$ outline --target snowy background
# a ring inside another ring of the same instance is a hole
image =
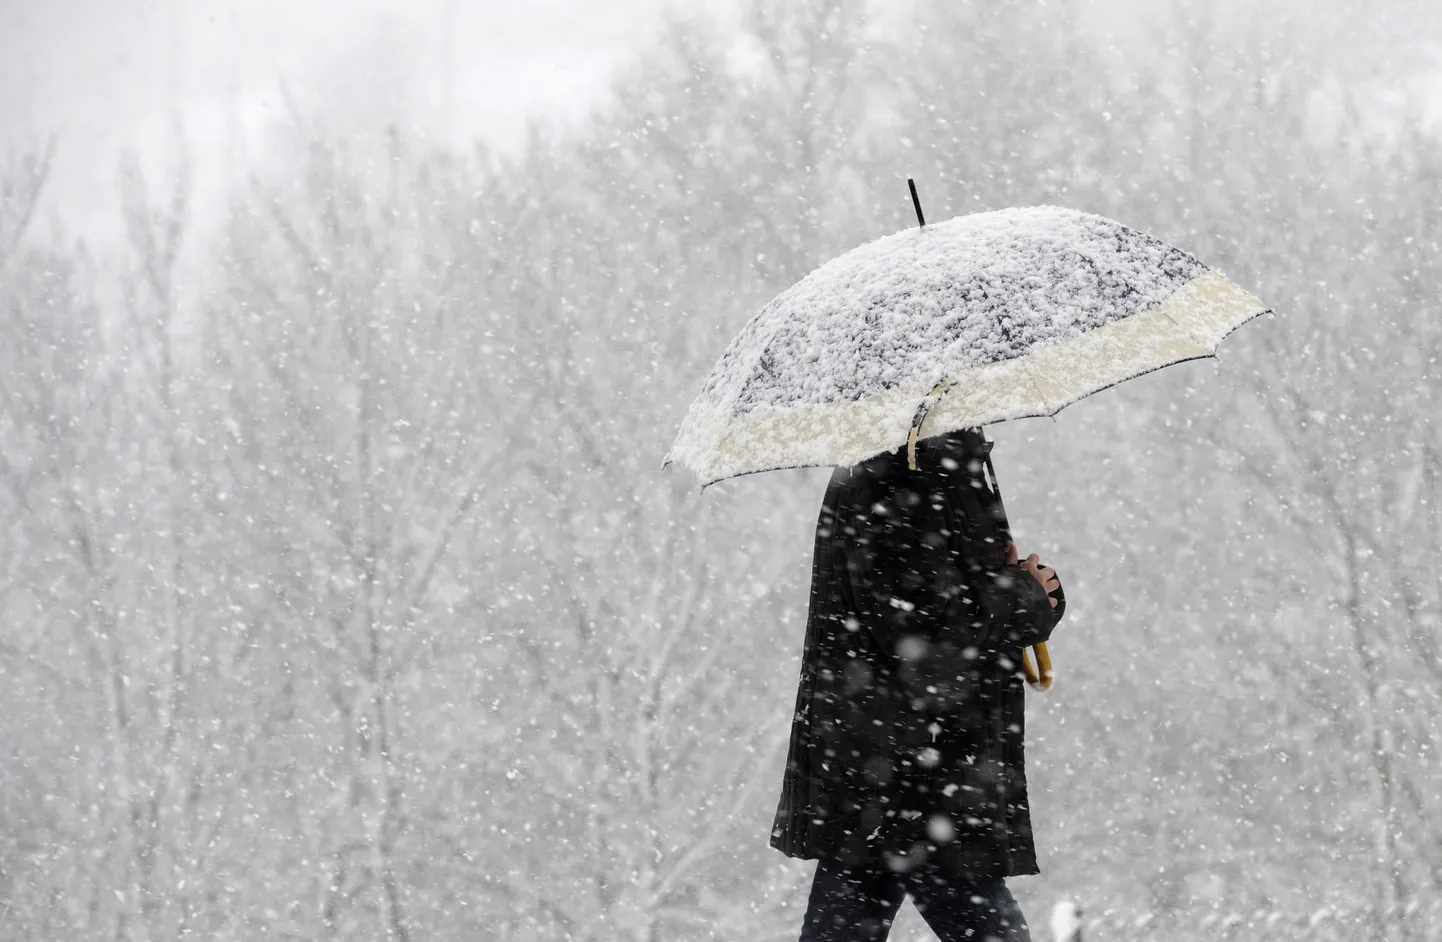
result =
[[[795,939],[811,869],[766,847],[784,757],[824,470],[778,472],[710,487],[658,467],[690,400],[729,339],[765,301],[830,256],[912,222],[904,177],[916,176],[929,218],[1045,201],[1104,214],[1188,248],[1278,310],[1224,344],[1222,361],[1180,365],[1072,406],[1057,418],[996,427],[997,463],[1022,552],[1039,551],[1065,578],[1070,611],[1052,646],[1058,686],[1030,700],[1030,769],[1043,875],[1013,882],[1041,940],[1053,903],[1079,901],[1090,939],[1270,939],[1435,942],[1442,932],[1442,215],[1442,12],[1427,2],[788,0],[664,2],[3,0],[0,20],[0,939],[778,940]],[[928,938],[908,905],[893,939]]]

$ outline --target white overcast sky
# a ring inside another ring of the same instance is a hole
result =
[[[745,0],[0,0],[0,150],[58,133],[61,140],[51,197],[70,223],[88,230],[117,222],[115,172],[120,151],[134,147],[152,170],[162,170],[167,153],[174,153],[176,122],[184,129],[203,199],[225,192],[224,183],[265,152],[267,135],[288,117],[279,89],[287,87],[300,114],[325,116],[335,126],[370,129],[396,117],[423,133],[443,135],[456,145],[477,137],[502,146],[517,141],[529,116],[561,120],[583,114],[594,104],[613,71],[653,41],[668,3],[724,21],[735,19]],[[1268,0],[1274,7],[1305,8],[1308,28],[1378,74],[1418,67],[1416,59],[1441,61],[1435,28],[1440,0]],[[1077,0],[1091,24],[1123,30],[1144,9],[1211,9],[1206,0],[1175,0],[1156,8],[1153,0]]]
[[[400,111],[429,133],[444,133],[457,143],[479,137],[503,146],[518,140],[529,116],[560,120],[586,113],[611,74],[656,36],[668,0],[85,0],[0,0],[0,149],[59,133],[60,147],[53,187],[67,216],[114,215],[116,158],[123,148],[135,148],[152,164],[173,144],[174,116],[182,124],[203,185],[212,190],[226,163],[239,167],[259,154],[269,129],[289,118],[279,90],[284,83],[300,112],[375,129],[378,116]],[[727,0],[685,0],[725,15],[737,5]]]

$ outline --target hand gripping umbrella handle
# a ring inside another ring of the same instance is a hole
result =
[[[1033,666],[1030,654],[1024,648],[1022,654],[1024,671],[1027,682],[1034,690],[1043,691],[1050,689],[1054,679],[1054,674],[1046,642],[1042,642],[1034,646],[1036,657],[1037,666]]]

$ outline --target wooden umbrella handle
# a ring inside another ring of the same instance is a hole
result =
[[[1036,644],[1033,649],[1036,654],[1037,666],[1033,666],[1030,654],[1024,649],[1022,653],[1024,673],[1028,684],[1034,689],[1040,691],[1049,690],[1053,683],[1054,674],[1046,642]]]

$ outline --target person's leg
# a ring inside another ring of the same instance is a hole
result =
[[[822,860],[817,864],[799,942],[884,942],[905,894],[904,880],[881,863],[849,868],[839,862]]]
[[[1001,879],[973,882],[950,879],[926,869],[910,877],[907,886],[918,911],[941,942],[1031,942],[1028,926],[1014,897]]]

